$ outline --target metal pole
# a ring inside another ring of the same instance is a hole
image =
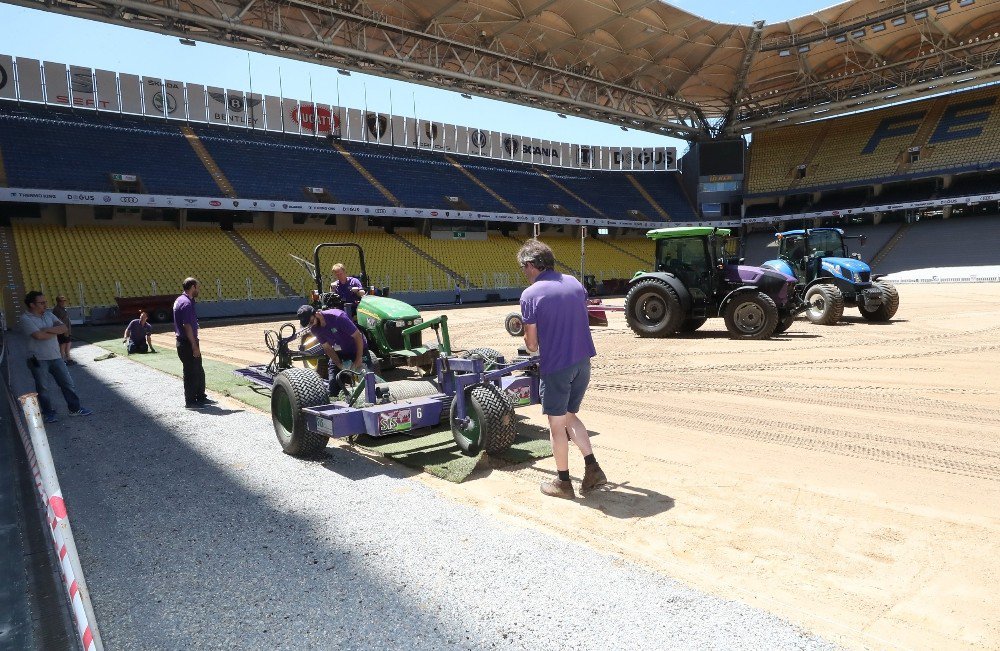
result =
[[[580,280],[583,282],[585,271],[585,240],[587,232],[586,226],[582,226],[580,232],[580,248],[581,252],[580,257]]]

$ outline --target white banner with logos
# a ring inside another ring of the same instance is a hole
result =
[[[431,121],[415,116],[398,116],[272,96],[161,79],[74,66],[69,69],[62,63],[45,62],[44,67],[37,60],[0,55],[0,99],[74,106],[171,119],[184,119],[199,122],[323,137],[333,133],[347,140],[459,153],[488,158],[567,168],[622,170],[676,170],[676,150],[672,148],[615,148],[580,145]]]
[[[1000,201],[1000,193],[995,193],[950,198],[866,206],[855,208],[832,210],[742,219],[742,223],[775,223],[827,217],[837,217],[926,208],[938,208],[957,205],[970,205],[995,201]]]

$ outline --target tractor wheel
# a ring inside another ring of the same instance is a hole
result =
[[[707,322],[707,317],[692,317],[684,320],[679,329],[679,332],[686,333],[694,332]]]
[[[473,358],[475,355],[481,357],[484,361],[484,371],[491,371],[496,367],[498,358],[502,357],[502,353],[494,349],[483,347],[471,349],[468,354],[469,358]]]
[[[795,318],[794,315],[784,316],[783,318],[779,316],[779,321],[773,333],[775,335],[783,333],[788,330],[793,323]]]
[[[289,368],[275,376],[271,398],[271,409],[273,425],[279,442],[285,453],[294,456],[308,456],[316,453],[326,447],[328,437],[310,432],[306,428],[305,415],[302,411],[303,408],[326,404],[330,402],[328,385],[315,372],[305,369]]]
[[[512,312],[505,317],[504,324],[506,330],[511,336],[518,337],[523,336],[524,332],[524,324],[522,315],[518,312]]]
[[[154,322],[161,323],[165,323],[171,320],[172,314],[170,309],[165,307],[159,307],[154,310],[152,316]]]
[[[766,294],[762,292],[744,291],[736,296],[726,307],[724,313],[724,320],[731,337],[735,339],[760,340],[769,338],[774,332],[779,323],[779,317],[777,308],[773,300]]]
[[[457,404],[452,402],[450,413],[451,427],[454,439],[464,454],[474,455],[483,450],[492,455],[500,454],[512,445],[515,437],[514,412],[509,400],[496,386],[487,383],[474,386],[466,390],[466,414],[469,420],[465,427],[456,421]]]
[[[836,286],[828,284],[820,284],[814,286],[807,291],[805,300],[809,305],[806,311],[806,316],[812,323],[820,325],[835,325],[843,316],[844,304],[843,294]]]
[[[874,322],[882,322],[889,321],[895,314],[898,308],[899,302],[898,291],[892,283],[885,281],[877,281],[873,284],[882,292],[883,301],[879,308],[871,311],[866,310],[863,303],[859,303],[859,309],[862,315],[866,320]]]
[[[639,337],[665,337],[675,333],[682,326],[685,316],[682,312],[680,300],[673,288],[654,277],[637,282],[629,291],[625,300],[625,314],[628,325]]]

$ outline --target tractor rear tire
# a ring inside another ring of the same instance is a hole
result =
[[[893,284],[887,281],[877,281],[873,284],[882,292],[883,301],[879,308],[867,312],[862,302],[858,305],[862,316],[867,320],[874,322],[885,322],[890,320],[895,314],[898,309],[899,301],[898,291]]]
[[[506,315],[504,322],[505,329],[511,336],[520,337],[524,335],[524,324],[522,315],[518,312],[513,312]]]
[[[844,308],[844,300],[842,292],[833,284],[819,284],[813,286],[806,292],[805,300],[809,305],[806,311],[806,316],[812,323],[820,325],[834,325],[842,319]]]
[[[673,288],[661,281],[654,278],[638,281],[627,293],[625,301],[625,314],[628,325],[639,337],[666,337],[675,333],[680,329],[685,318],[678,295]]]
[[[302,409],[330,403],[328,383],[324,381],[312,370],[293,368],[289,368],[275,376],[272,388],[271,403],[272,420],[277,438],[284,452],[292,456],[302,457],[314,455],[327,446],[328,437],[308,431],[306,427],[306,419]]]
[[[692,317],[684,320],[678,331],[682,333],[689,333],[694,332],[707,322],[707,317]]]
[[[468,455],[475,455],[482,450],[491,455],[496,455],[510,448],[516,437],[514,411],[507,396],[494,385],[487,383],[474,386],[466,390],[466,410],[469,421],[468,426],[464,428],[456,421],[457,404],[452,402],[450,410],[451,427],[454,439],[462,452]]]
[[[726,306],[724,312],[724,321],[732,339],[759,340],[770,338],[779,324],[778,310],[772,298],[765,293],[757,291],[745,291],[736,295]]]

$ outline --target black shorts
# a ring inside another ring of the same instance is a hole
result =
[[[58,342],[60,345],[63,344],[70,343],[72,339],[70,335],[66,334],[61,334],[57,335]]]

